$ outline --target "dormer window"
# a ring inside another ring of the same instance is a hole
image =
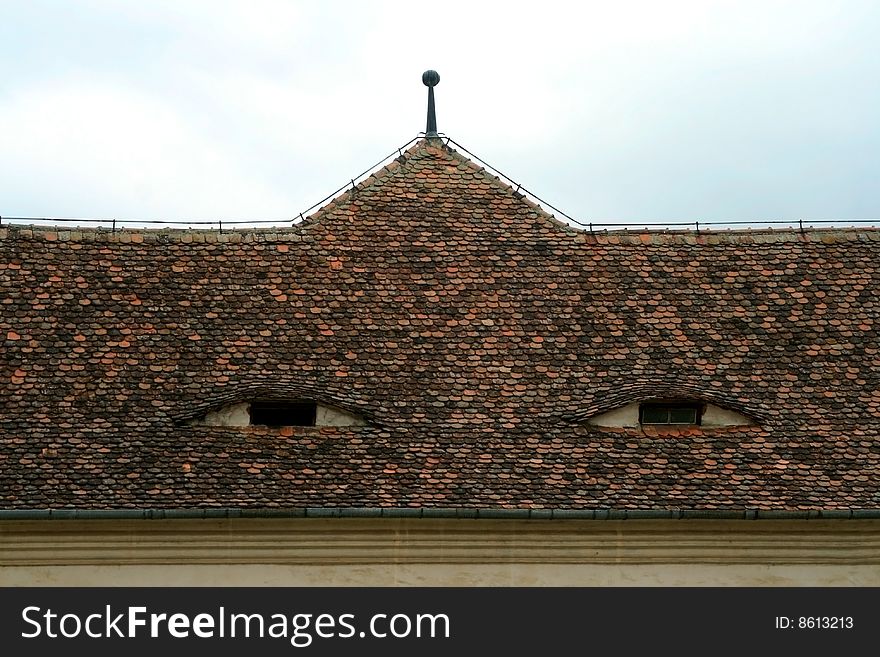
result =
[[[702,404],[686,402],[652,402],[650,403],[642,403],[639,407],[639,422],[643,425],[700,425],[703,408]]]
[[[252,401],[237,402],[214,409],[191,423],[200,425],[233,427],[258,426],[273,428],[286,427],[324,427],[328,426],[349,427],[365,426],[367,423],[364,417],[341,408],[307,400],[256,399]]]
[[[723,427],[736,427],[757,426],[757,420],[731,408],[726,408],[707,401],[691,398],[679,398],[652,397],[628,403],[585,418],[586,423],[595,426],[613,428],[629,428],[652,427],[673,429],[677,427],[700,427],[707,430]]]

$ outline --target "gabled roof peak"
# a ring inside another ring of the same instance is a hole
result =
[[[434,88],[440,81],[440,75],[432,69],[422,73],[422,83],[428,87],[427,121],[424,136],[378,169],[361,182],[348,189],[308,217],[306,226],[322,223],[336,213],[351,213],[353,206],[373,208],[367,201],[372,200],[385,210],[386,218],[403,220],[403,224],[413,217],[466,224],[471,228],[478,223],[497,230],[510,221],[510,213],[522,215],[512,222],[523,226],[541,222],[543,230],[549,227],[575,233],[569,225],[557,220],[538,205],[495,175],[449,146],[451,139],[437,132]],[[372,219],[370,215],[359,211],[361,219]],[[495,199],[490,201],[486,195],[490,193]],[[443,212],[455,208],[456,213]],[[472,203],[463,203],[463,199],[469,199]]]
[[[444,138],[426,136],[358,184],[353,186],[309,217],[304,225],[307,230],[322,228],[339,232],[368,230],[374,233],[407,231],[411,229],[424,230],[428,224],[445,235],[458,234],[472,234],[476,231],[491,233],[501,240],[516,234],[546,232],[548,237],[577,232],[545,212],[541,207],[488,171],[452,148]]]

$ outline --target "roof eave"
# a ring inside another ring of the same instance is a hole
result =
[[[245,509],[240,508],[172,509],[168,508],[140,509],[0,509],[0,521],[65,520],[157,520],[180,519],[284,519],[319,518],[381,518],[468,519],[543,520],[853,520],[880,519],[880,509],[814,509],[808,510],[758,509],[521,509],[465,508],[381,508],[300,507],[280,509],[265,508]]]

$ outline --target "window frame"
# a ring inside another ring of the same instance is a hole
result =
[[[705,404],[701,402],[685,400],[653,400],[639,403],[639,424],[643,426],[676,427],[700,426],[702,422],[702,416],[705,409]],[[672,421],[672,414],[676,411],[684,411],[693,412],[694,421],[680,422]],[[666,421],[646,421],[645,417],[646,411],[662,411],[666,413]]]

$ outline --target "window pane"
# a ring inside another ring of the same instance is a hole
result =
[[[648,406],[642,407],[642,423],[651,424],[665,424],[669,422],[669,416],[668,409]]]
[[[263,425],[271,427],[296,426],[315,426],[316,404],[312,402],[254,402],[250,404],[250,425]]]
[[[640,405],[640,423],[645,424],[654,424],[663,425],[667,424],[684,425],[699,425],[699,409],[697,405],[687,402],[680,403],[648,403]]]
[[[696,409],[692,408],[676,408],[672,407],[669,412],[669,422],[672,424],[696,424]]]

